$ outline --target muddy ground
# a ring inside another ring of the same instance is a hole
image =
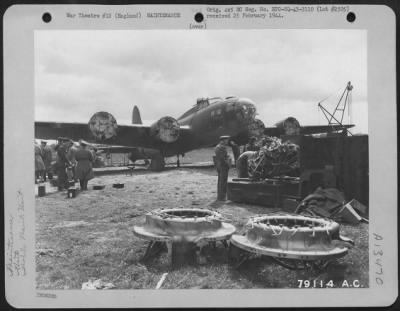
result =
[[[199,289],[282,288],[297,288],[300,280],[316,280],[317,284],[326,284],[332,279],[334,287],[341,287],[345,280],[351,285],[356,280],[364,287],[368,287],[368,224],[341,225],[341,234],[355,240],[355,245],[346,256],[334,262],[324,270],[294,271],[281,267],[266,257],[251,260],[236,268],[228,262],[227,249],[221,244],[217,244],[217,249],[207,250],[208,263],[198,266],[186,266],[176,270],[171,270],[168,264],[167,252],[145,263],[139,262],[146,249],[147,242],[135,236],[132,230],[133,226],[143,224],[145,212],[162,207],[214,207],[240,231],[249,216],[277,211],[271,208],[228,202],[220,206],[215,206],[217,178],[215,170],[211,167],[203,168],[169,168],[159,173],[142,170],[134,171],[132,175],[128,174],[109,175],[97,177],[89,182],[89,188],[95,184],[102,184],[106,186],[103,190],[91,190],[78,193],[77,198],[67,199],[65,192],[54,192],[42,197],[36,197],[36,272],[37,289],[81,289],[83,282],[99,279],[113,284],[116,289],[154,289],[163,274],[169,272],[161,288],[172,289]],[[116,182],[124,183],[124,189],[116,189],[111,186]],[[229,176],[234,177],[236,173],[232,168]],[[202,159],[210,160],[209,154]],[[185,160],[190,163],[190,155]]]

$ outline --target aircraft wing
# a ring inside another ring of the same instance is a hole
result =
[[[278,137],[283,133],[281,129],[277,127],[265,127],[264,132],[265,135],[269,136],[273,136]]]
[[[301,134],[310,134],[325,133],[329,132],[342,130],[344,129],[348,129],[354,127],[353,123],[348,125],[315,125],[305,126],[301,126],[301,131],[300,129]]]
[[[40,139],[53,139],[55,140],[59,137],[67,137],[73,140],[77,141],[81,139],[94,143],[98,143],[106,145],[111,145],[133,147],[141,147],[158,149],[173,142],[171,141],[162,141],[159,129],[154,129],[154,125],[149,126],[140,124],[119,125],[115,127],[115,131],[112,137],[106,138],[105,137],[101,138],[95,136],[87,123],[76,123],[54,122],[35,122],[35,138]],[[179,126],[179,136],[177,140],[191,134],[191,129],[187,126]]]
[[[109,145],[104,145],[100,144],[98,145],[94,145],[95,148],[100,151],[112,153],[128,153],[138,148],[138,147],[121,146]]]
[[[346,129],[354,127],[353,123],[348,125],[315,125],[301,126],[300,129],[300,134],[305,134],[303,135],[309,134],[326,133],[334,131],[338,131],[346,128]],[[263,133],[269,136],[274,136],[278,137],[281,135],[285,134],[284,129],[280,127],[266,127]]]

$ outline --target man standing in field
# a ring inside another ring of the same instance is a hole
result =
[[[46,141],[41,141],[41,149],[43,160],[45,167],[44,177],[44,181],[46,181],[46,177],[48,177],[50,179],[52,179],[51,167],[52,157],[52,151],[50,147],[48,146]]]
[[[220,201],[226,201],[227,187],[227,182],[229,169],[230,165],[230,161],[227,149],[230,137],[228,136],[221,136],[219,144],[215,147],[215,164],[217,169],[218,175],[218,184],[217,193],[218,191],[217,200]]]
[[[45,166],[42,157],[42,153],[39,145],[38,145],[35,140],[34,148],[35,162],[35,185],[39,179],[39,183],[40,182],[42,181],[45,170]]]
[[[66,157],[69,162],[71,165],[71,169],[72,177],[68,179],[72,179],[75,181],[77,181],[76,174],[76,168],[77,162],[75,158],[75,155],[78,149],[74,146],[74,144],[73,140],[70,140],[67,144],[67,150]]]
[[[58,141],[58,145],[56,146],[57,154],[56,170],[57,174],[58,184],[58,190],[61,191],[65,188],[68,188],[69,186],[66,173],[66,167],[70,166],[70,164],[66,156],[67,152],[67,144],[69,143],[69,139],[67,138],[59,138]]]
[[[84,140],[80,140],[80,148],[76,151],[75,156],[77,163],[76,171],[76,175],[80,182],[81,190],[88,190],[87,186],[90,179],[94,178],[93,167],[93,155],[87,148],[88,143]]]

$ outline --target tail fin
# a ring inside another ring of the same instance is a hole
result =
[[[132,112],[132,124],[142,124],[142,122],[139,110],[137,106],[135,105]]]

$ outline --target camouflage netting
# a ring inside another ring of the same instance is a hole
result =
[[[262,144],[255,159],[249,159],[249,175],[251,179],[262,179],[286,175],[296,171],[299,167],[299,146],[290,142],[282,142],[278,137],[269,137],[267,136],[258,141],[257,144]]]

